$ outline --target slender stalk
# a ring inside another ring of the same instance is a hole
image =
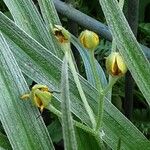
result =
[[[79,93],[82,101],[84,105],[86,111],[89,116],[90,120],[92,124],[92,127],[95,128],[96,126],[96,122],[93,110],[91,108],[89,105],[83,90],[79,79],[78,77],[78,73],[77,72],[74,64],[73,61],[71,54],[71,50],[70,43],[63,43],[62,48],[63,46],[63,48],[65,54],[67,50],[68,56],[68,61],[71,71],[77,87]]]
[[[95,85],[97,90],[101,92],[102,92],[103,88],[102,90],[102,84],[99,78],[96,65],[95,60],[94,54],[94,50],[89,50],[90,56],[90,63],[92,67],[91,66],[93,74],[93,75],[95,79]]]
[[[62,117],[62,113],[53,106],[54,105],[49,104],[46,108],[47,109],[60,118]]]
[[[71,55],[70,53],[69,55],[69,60],[68,60],[70,67],[72,73],[77,87],[82,100],[84,104],[86,110],[90,118],[91,122],[93,126],[94,129],[96,125],[96,123],[93,111],[89,105],[88,103],[85,95],[80,82],[78,76],[78,74],[77,73],[74,65],[73,62]]]
[[[104,105],[104,100],[106,95],[109,90],[111,90],[111,89],[113,85],[116,82],[116,78],[110,78],[109,84],[108,85],[105,90],[103,90],[101,81],[100,80],[98,74],[96,65],[95,60],[94,53],[94,49],[90,49],[89,51],[90,57],[90,63],[92,67],[90,68],[92,68],[93,76],[94,76],[96,89],[98,90],[98,107],[97,122],[95,130],[97,131],[101,128],[102,124],[103,117]],[[112,47],[113,45],[112,49],[113,48],[115,52],[116,48],[116,44],[114,40],[113,39]]]
[[[103,116],[104,107],[103,109],[104,105],[104,98],[105,96],[103,92],[102,85],[100,81],[96,67],[95,59],[94,54],[94,50],[89,50],[90,56],[90,62],[92,66],[92,70],[95,80],[95,84],[99,94],[98,95],[98,111],[97,118],[97,122],[95,130],[97,131],[101,128]]]
[[[80,128],[86,132],[90,133],[90,135],[91,133],[94,137],[96,133],[95,133],[93,129],[77,121],[73,120],[74,125],[79,128]],[[60,118],[62,117],[62,113],[58,110],[52,105],[51,104],[46,107],[46,108]]]
[[[85,125],[84,124],[77,121],[73,120],[73,122],[76,127],[81,129],[90,134],[94,136],[98,143],[101,148],[102,145],[102,141],[101,141],[98,133],[96,132],[91,128]],[[46,108],[60,118],[62,117],[62,113],[58,110],[52,105],[51,104],[46,107]]]
[[[96,116],[98,116],[97,120],[96,131],[99,131],[100,127],[101,129],[103,116],[104,104],[104,100],[107,93],[111,90],[113,85],[115,84],[118,79],[117,77],[115,78],[110,78],[110,79],[109,83],[103,91],[101,94],[99,91],[99,99],[100,97],[98,104],[98,115]]]
[[[119,78],[120,77],[111,77],[109,83],[106,87],[103,92],[105,96],[110,90],[111,90],[113,86]]]
[[[96,131],[97,133],[99,131],[102,125],[102,122],[104,110],[103,111],[104,107],[104,100],[105,96],[104,93],[99,93],[99,96],[100,98],[98,102],[98,113],[97,118]]]

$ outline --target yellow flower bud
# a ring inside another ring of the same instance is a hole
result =
[[[54,30],[53,28],[53,32],[55,36],[60,43],[66,43],[70,42],[70,34],[66,29],[59,25],[55,25]]]
[[[22,99],[29,98],[30,98],[35,106],[39,107],[41,112],[42,112],[45,107],[47,107],[50,102],[51,102],[52,94],[49,90],[47,86],[45,85],[37,84],[33,86],[30,93],[29,94],[25,94],[22,96],[21,97]]]
[[[86,30],[82,32],[81,33],[79,37],[79,39],[81,43],[85,48],[93,50],[94,49],[99,45],[99,38],[97,34],[91,31],[87,30]]]
[[[106,59],[106,68],[109,74],[113,76],[120,76],[124,75],[127,71],[127,67],[123,59],[119,53],[117,52],[112,52]]]

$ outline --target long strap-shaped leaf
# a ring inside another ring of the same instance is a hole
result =
[[[78,50],[83,60],[84,64],[87,77],[87,79],[94,87],[95,85],[95,83],[91,67],[90,61],[90,57],[88,51],[84,48],[82,46],[79,42],[79,40],[72,35],[72,42],[74,45]],[[101,81],[103,88],[107,85],[107,80],[105,74],[103,70],[98,62],[99,61],[96,61],[98,73],[99,74],[99,78]]]
[[[150,79],[149,81],[150,73],[150,64],[143,53],[141,48],[136,40],[123,14],[118,5],[118,4],[117,0],[99,0],[101,4],[102,8],[109,26],[112,32],[112,34],[119,48],[119,50],[123,57],[131,73],[139,88],[143,94],[147,101],[150,106]]]
[[[62,58],[62,49],[57,45],[57,41],[49,34],[49,30],[45,25],[37,9],[32,0],[4,0],[4,1],[11,13],[13,17],[13,18],[19,27],[20,27],[24,30],[35,39],[49,50],[59,57]],[[51,14],[53,11],[53,9],[51,9]],[[50,6],[52,5],[50,4],[49,4]]]
[[[90,57],[88,51],[84,48],[83,47],[79,42],[79,41],[76,37],[72,35],[72,41],[71,41],[77,49],[79,52],[82,58],[84,65],[85,69],[88,82],[92,84],[91,85],[95,86],[95,81],[94,76],[92,71],[92,67],[90,63]],[[105,86],[106,88],[107,82],[107,80],[104,72],[102,68],[96,59],[95,60],[97,65],[97,69],[100,81],[101,81],[103,89]],[[111,95],[109,92],[106,97],[111,101]]]
[[[60,24],[60,22],[55,9],[54,6],[53,2],[50,0],[38,0],[40,8],[41,8],[42,15],[48,27],[51,24]],[[95,84],[95,83],[92,71],[91,72],[91,68],[89,60],[89,55],[87,51],[76,42],[78,42],[76,38],[72,35],[72,39],[71,42],[75,45],[81,56],[83,60],[85,67],[87,78],[89,82],[93,85]],[[100,80],[104,87],[106,86],[107,82],[105,75],[102,68],[101,67],[98,63],[97,61],[97,66]],[[59,1],[58,2],[59,4]]]
[[[58,90],[60,82],[60,75],[61,71],[60,70],[62,61],[55,56],[49,52],[41,45],[33,39],[20,29],[11,21],[0,12],[0,28],[12,41],[9,40],[9,43],[14,54],[22,70],[25,74],[29,76],[37,82],[47,84],[50,88]],[[103,129],[105,134],[103,137],[103,139],[108,145],[114,149],[117,147],[118,139],[121,138],[122,144],[122,149],[140,150],[141,148],[146,149],[149,144],[148,140],[142,135],[140,131],[138,131],[136,127],[121,114],[107,99],[105,100]],[[89,118],[80,100],[80,97],[77,91],[75,84],[71,75],[69,73],[69,78],[71,97],[71,109],[74,114],[81,119],[81,121],[88,124],[89,122]],[[89,103],[93,109],[96,114],[95,109],[97,105],[96,98],[98,93],[86,80],[79,76],[82,85]],[[60,101],[60,95],[55,95],[58,101]]]
[[[32,108],[30,102],[23,102],[20,98],[20,96],[29,90],[20,69],[17,64],[15,59],[11,51],[2,34],[0,32],[0,119],[13,149],[19,150],[24,149],[30,150],[37,149],[45,150],[54,149],[46,128],[41,118],[37,119],[38,113],[37,109]]]
[[[70,105],[69,85],[68,76],[68,51],[67,53],[66,51],[65,56],[63,60],[62,66],[61,81],[61,101],[62,99],[61,105],[62,119],[62,123],[63,133],[65,149],[68,150],[77,150],[77,145],[76,141],[74,128],[73,126],[73,122],[71,114]]]
[[[51,24],[55,24],[60,25],[61,23],[58,16],[56,11],[52,0],[38,0],[38,1],[42,14],[43,17],[47,27]]]

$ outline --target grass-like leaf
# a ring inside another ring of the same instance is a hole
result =
[[[20,27],[44,46],[49,50],[59,57],[62,58],[63,52],[62,54],[62,49],[59,47],[58,46],[56,42],[49,32],[49,28],[47,27],[46,26],[44,22],[37,9],[32,0],[4,0],[4,1],[11,13],[13,17],[13,18],[19,27]],[[52,12],[53,12],[52,8],[51,11]],[[54,43],[56,44],[53,44]]]
[[[146,58],[142,50],[130,28],[120,8],[119,7],[117,0],[110,0],[112,1],[106,0],[99,0],[101,4],[102,8],[109,26],[112,32],[112,36],[113,36],[116,42],[120,52],[122,55],[131,73],[139,88],[143,94],[149,105],[150,105],[150,79],[149,81],[150,73],[150,64]]]
[[[72,34],[72,42],[75,46],[79,52],[83,60],[84,64],[87,77],[87,79],[94,87],[95,85],[95,83],[91,67],[90,62],[89,54],[87,50],[81,46],[81,45],[77,39],[78,38],[75,38]],[[103,87],[104,87],[108,84],[107,83],[106,77],[103,70],[96,60],[95,59],[97,66],[99,78],[101,81]]]
[[[87,79],[92,86],[93,84],[93,88],[95,87],[95,83],[96,83],[92,70],[92,67],[90,61],[90,57],[88,51],[84,48],[83,47],[79,42],[79,41],[76,37],[72,35],[72,41],[71,41],[76,48],[79,52],[82,58],[84,65],[86,73]],[[105,88],[107,84],[107,80],[104,72],[101,66],[96,59],[95,59],[97,67],[97,70],[100,81],[101,84],[102,82],[102,87]],[[112,101],[111,100],[111,94],[109,91],[106,96],[108,100]]]
[[[49,0],[38,0],[38,1],[42,14],[43,17],[47,27],[51,26],[50,25],[50,24],[54,24],[61,25],[61,23],[58,16],[54,6],[53,1]]]
[[[73,122],[71,114],[70,105],[70,98],[69,89],[68,72],[68,55],[67,51],[63,60],[62,66],[61,81],[61,104],[62,120],[63,135],[65,148],[67,150],[77,150],[77,145],[76,141],[74,128],[73,126]]]
[[[48,26],[50,29],[50,25],[53,24],[61,24],[59,20],[58,16],[54,7],[54,5],[52,1],[50,0],[38,0],[40,8],[41,8],[42,15],[45,21],[47,27]],[[90,64],[89,59],[89,55],[87,51],[80,45],[79,44],[76,38],[72,35],[72,40],[71,42],[75,45],[81,56],[83,60],[85,67],[87,78],[89,82],[93,85],[95,85],[95,83],[94,78],[92,73]],[[107,81],[104,73],[102,68],[101,67],[98,63],[97,61],[97,65],[100,81],[101,79],[101,84],[102,82],[104,87],[105,87],[107,83]]]
[[[47,126],[48,131],[52,140],[54,143],[58,143],[62,138],[62,127],[60,122],[59,119],[56,119],[56,120],[51,123],[51,124]]]
[[[1,31],[7,35],[11,39],[7,39],[15,57],[22,71],[27,75],[38,83],[42,83],[48,85],[52,89],[59,90],[60,78],[61,71],[62,61],[50,52],[36,41],[24,32],[5,16],[0,12],[0,27]],[[106,98],[105,103],[104,112],[103,129],[105,134],[102,139],[111,147],[114,149],[117,147],[118,140],[120,137],[122,142],[121,147],[123,149],[133,149],[137,150],[142,148],[145,149],[149,146],[149,142],[136,127],[119,112]],[[77,117],[81,119],[82,122],[89,124],[89,118],[84,108],[74,82],[69,70],[70,95],[71,103],[71,110]],[[98,92],[83,78],[79,75],[80,80],[89,103],[95,113],[96,113],[97,104],[96,99]],[[58,101],[61,101],[59,93],[55,96]]]
[[[78,145],[78,150],[93,150],[91,149],[95,150],[99,150],[100,148],[96,140],[95,141],[95,137],[91,136],[90,134],[85,132],[79,128],[76,128],[76,137]]]
[[[28,87],[25,81],[20,69],[17,64],[15,59],[11,51],[2,34],[1,32],[0,34],[0,87],[0,119],[13,149],[26,149],[30,150],[35,149],[43,149],[48,150],[49,148],[54,149],[49,135],[48,134],[47,130],[41,118],[37,119],[37,117],[39,114],[36,108],[32,107],[30,102],[21,101],[20,96],[23,94],[29,91]]]

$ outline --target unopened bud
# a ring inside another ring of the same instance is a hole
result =
[[[82,32],[81,33],[79,37],[79,39],[81,43],[85,48],[93,50],[94,49],[99,45],[99,39],[98,35],[94,32],[92,31],[86,30]]]
[[[106,68],[109,74],[113,76],[120,76],[124,75],[127,71],[127,67],[121,55],[117,52],[112,52],[106,59]]]
[[[40,108],[41,113],[42,112],[44,108],[48,106],[48,105],[51,101],[52,95],[52,93],[51,93],[46,85],[37,84],[33,86],[31,92],[29,94],[25,94],[20,97],[23,99],[29,98],[31,99],[33,104],[39,108]]]

